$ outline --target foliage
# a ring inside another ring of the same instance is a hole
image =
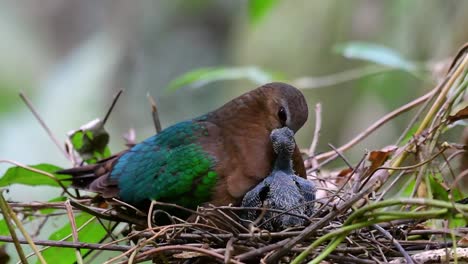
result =
[[[202,68],[194,70],[184,74],[181,76],[170,82],[167,89],[170,91],[174,91],[185,86],[189,86],[193,88],[197,88],[212,82],[219,81],[246,79],[251,81],[259,85],[273,81],[275,79],[281,78],[281,74],[270,72],[260,68],[251,66],[252,67],[222,67]]]
[[[108,146],[109,140],[109,135],[105,129],[103,123],[98,118],[86,124],[79,129],[75,131],[70,132],[69,138],[74,148],[85,161],[86,163],[91,164],[95,163],[99,160],[109,157],[111,154],[110,150]]]
[[[69,176],[56,174],[60,167],[49,164],[41,164],[30,166],[18,166],[9,168],[0,180],[0,187],[16,184],[35,186],[44,185],[63,188],[67,194],[50,200],[45,207],[38,207],[39,214],[31,214],[31,209],[26,206],[21,210],[27,220],[37,221],[41,217],[58,213],[64,220],[65,214],[76,223],[67,223],[49,235],[49,240],[74,242],[101,243],[108,233],[104,225],[110,222],[128,222],[150,233],[148,237],[139,232],[130,236],[122,236],[123,240],[130,241],[134,235],[143,241],[137,245],[117,248],[130,254],[131,261],[142,261],[150,259],[157,255],[167,262],[166,255],[155,253],[167,250],[167,256],[178,258],[194,258],[205,255],[225,261],[225,257],[213,249],[251,245],[260,248],[250,253],[257,257],[265,257],[267,262],[277,262],[284,254],[291,258],[293,263],[300,263],[306,260],[316,263],[331,257],[331,253],[344,241],[349,238],[371,248],[374,237],[373,228],[382,233],[380,240],[390,249],[405,255],[395,243],[399,235],[390,224],[385,230],[379,225],[393,220],[406,221],[432,221],[423,228],[432,227],[434,232],[427,232],[432,236],[437,236],[437,228],[442,228],[444,224],[456,229],[467,224],[464,215],[468,214],[468,206],[453,203],[464,196],[456,186],[449,187],[442,176],[442,169],[436,161],[448,149],[456,150],[457,146],[442,141],[440,136],[455,125],[468,119],[467,108],[459,98],[466,93],[468,83],[467,71],[462,69],[445,76],[448,80],[438,93],[429,93],[434,99],[429,109],[419,113],[419,122],[412,122],[397,144],[366,153],[362,163],[352,164],[347,161],[349,168],[337,170],[338,180],[331,177],[323,182],[330,183],[321,188],[332,193],[326,205],[317,210],[318,217],[311,219],[310,225],[296,233],[284,232],[277,236],[284,244],[271,255],[269,246],[262,242],[252,239],[254,234],[227,213],[221,222],[213,215],[236,208],[212,207],[200,209],[197,213],[199,218],[214,224],[216,228],[209,228],[200,234],[198,225],[174,218],[172,225],[148,227],[153,212],[141,212],[127,205],[118,203],[107,210],[108,204],[98,199],[83,199],[68,192],[69,182],[65,181]],[[199,87],[211,82],[240,79],[247,79],[260,84],[279,78],[277,74],[255,67],[215,67],[199,69],[186,73],[170,83],[168,89],[173,91],[185,86]],[[73,151],[67,151],[73,156],[72,160],[82,160],[84,164],[92,164],[111,155],[108,145],[110,137],[104,128],[104,122],[97,119],[68,134]],[[406,59],[397,52],[376,44],[354,42],[338,46],[335,50],[348,58],[359,59],[416,74],[420,71],[418,64]],[[86,255],[90,249],[77,250],[64,247],[53,247],[44,251],[43,255],[50,263],[74,263],[79,255]],[[363,138],[334,150],[309,157],[317,164],[324,165],[328,159],[335,159]],[[405,187],[380,186],[380,182],[388,183],[404,175]],[[239,261],[251,261],[256,259],[245,252],[236,256]],[[263,9],[271,8],[275,1],[267,1],[267,6],[257,7],[258,17],[262,16]],[[370,133],[384,123],[409,109],[403,107],[397,114],[370,129]],[[408,155],[419,153],[412,158],[417,164],[403,166],[403,162],[409,162]],[[0,223],[0,235],[8,234],[4,219]],[[405,222],[408,229],[413,230],[419,228],[420,223]],[[373,253],[366,251],[355,254],[361,257]],[[208,245],[208,249],[195,247],[196,243]],[[69,205],[73,202],[75,209],[83,210],[76,214]],[[183,253],[179,255],[169,253],[182,248]],[[411,245],[411,237],[405,236],[407,245]],[[306,163],[307,169],[315,172],[311,164]],[[234,241],[228,235],[240,234]],[[450,162],[444,158],[443,163],[450,167]],[[466,67],[466,62],[455,67]],[[457,237],[453,234],[451,238],[453,243]],[[313,174],[308,176],[314,179],[318,176]],[[300,247],[290,250],[301,242]],[[397,197],[390,192],[392,188]],[[75,231],[79,236],[73,238]],[[369,194],[378,194],[378,198]],[[381,257],[378,253],[373,258]],[[432,97],[424,97],[425,101]]]
[[[64,175],[56,174],[54,173],[62,168],[51,164],[39,164],[26,167],[17,166],[9,168],[6,172],[0,179],[0,187],[4,187],[8,186],[12,184],[20,184],[32,186],[38,186],[45,185],[50,186],[59,187],[58,180],[62,180],[70,177]],[[70,185],[65,182],[64,184],[65,186]],[[35,170],[28,169],[30,168]]]
[[[253,23],[258,23],[278,2],[278,0],[249,0],[249,14],[250,18]]]
[[[95,217],[86,213],[81,213],[75,216],[75,220],[77,229],[79,230],[78,235],[80,241],[85,241],[89,243],[95,243],[101,241],[107,233],[103,227],[95,218]],[[74,252],[76,250],[68,248],[53,247],[44,251],[43,255],[49,263],[73,263],[77,260]],[[72,232],[72,227],[70,223],[67,223],[59,229],[52,233],[49,237],[50,240],[58,241],[67,238],[66,241],[73,241],[70,235]],[[82,249],[80,254],[86,254],[90,249]]]
[[[414,71],[418,68],[417,64],[405,58],[398,52],[387,47],[380,45],[372,43],[360,42],[350,42],[348,43],[339,44],[334,47],[334,51],[346,57],[346,58],[363,60],[386,66],[403,70],[410,72]]]

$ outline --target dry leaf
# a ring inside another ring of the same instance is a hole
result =
[[[457,243],[457,246],[467,247],[468,245],[468,236],[466,236],[462,237]]]
[[[368,170],[371,173],[384,164],[384,163],[389,157],[398,147],[393,145],[392,145],[384,147],[380,150],[370,152],[368,159],[371,163],[371,164]]]
[[[468,119],[468,106],[466,106],[466,107],[460,110],[454,115],[452,115],[448,116],[447,120],[451,123],[452,123],[456,121],[464,119]]]
[[[349,168],[348,168],[341,170],[338,174],[336,180],[336,184],[338,184],[340,186],[346,182],[351,175],[351,174],[353,171],[353,169]]]

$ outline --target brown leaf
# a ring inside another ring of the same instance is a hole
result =
[[[368,171],[372,173],[373,172],[379,167],[383,165],[384,163],[389,157],[389,156],[399,147],[392,145],[382,148],[381,150],[371,151],[367,160],[371,162],[371,164]]]
[[[468,52],[468,42],[466,42],[458,51],[452,62],[451,66],[449,68],[449,72],[448,70],[447,75],[452,69],[452,68],[456,66],[458,61],[463,58],[463,55]]]
[[[462,237],[457,243],[457,246],[461,246],[465,247],[468,246],[468,236],[466,236]]]
[[[338,173],[339,178],[340,177],[344,177],[349,176],[349,174],[354,170],[350,168],[347,168],[342,170]]]
[[[452,115],[448,116],[447,120],[451,123],[452,123],[456,121],[464,119],[468,119],[468,106],[466,106],[466,107],[460,110],[454,115]]]
[[[342,170],[338,173],[336,180],[336,184],[340,185],[344,184],[353,171],[353,169],[351,168],[347,168]]]

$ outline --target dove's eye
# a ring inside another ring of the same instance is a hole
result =
[[[287,116],[286,109],[284,107],[280,107],[278,113],[278,117],[282,125],[285,126],[287,120]]]

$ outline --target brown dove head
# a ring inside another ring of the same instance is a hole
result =
[[[275,129],[286,127],[290,129],[295,133],[303,126],[308,117],[308,107],[302,92],[290,85],[279,82],[274,82],[263,85],[232,100],[223,106],[207,115],[207,121],[216,124],[218,132],[223,138],[207,149],[215,149],[214,156],[227,158],[219,159],[217,169],[223,177],[219,184],[213,200],[217,204],[239,203],[245,193],[256,185],[270,173],[276,158],[270,138],[271,132]],[[296,174],[302,177],[306,177],[306,173],[301,155],[298,147],[294,143],[294,151],[292,155],[293,167]],[[218,145],[224,145],[220,149]]]
[[[287,127],[296,132],[303,126],[308,117],[308,107],[304,97],[301,91],[294,87],[285,83],[277,82],[269,83],[235,98],[218,109],[208,114],[208,119],[214,120],[217,124],[233,132],[241,131],[244,136],[246,132],[256,134],[261,131],[263,138],[269,142],[268,138],[272,130],[278,128]]]
[[[277,82],[269,83],[259,88],[260,92],[264,93],[269,113],[276,113],[275,117],[276,117],[274,128],[287,127],[296,132],[304,125],[308,117],[308,106],[302,93],[296,88],[288,84]]]

